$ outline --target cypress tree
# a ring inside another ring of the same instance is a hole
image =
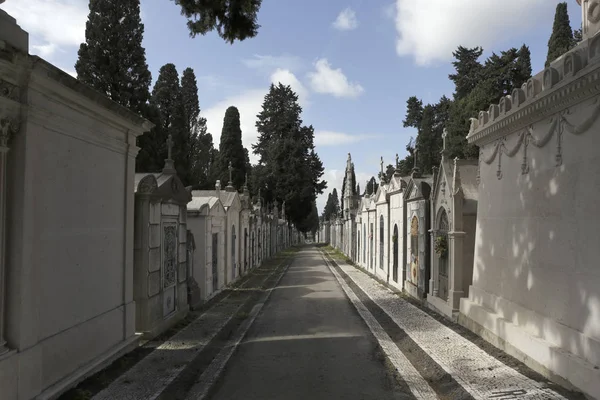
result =
[[[209,173],[210,162],[214,152],[212,135],[207,132],[206,118],[200,117],[201,110],[199,103],[197,81],[193,68],[186,68],[182,74],[181,83],[181,96],[185,121],[185,132],[187,136],[187,144],[185,147],[185,159],[183,164],[187,169],[186,177],[190,184],[196,188],[199,184],[203,188],[210,188],[214,187],[214,180],[210,180]]]
[[[298,97],[289,86],[279,85],[271,85],[269,91],[265,97],[256,125],[259,135],[258,142],[252,145],[254,153],[259,156],[259,164],[261,168],[257,168],[257,183],[262,189],[265,200],[269,203],[276,200],[280,203],[286,201],[286,210],[291,221],[301,232],[308,232],[311,228],[305,224],[305,216],[310,213],[317,195],[323,192],[327,183],[321,180],[324,170],[322,162],[316,152],[314,144],[314,128],[310,126],[304,126],[300,115],[302,110],[298,103]]]
[[[219,148],[218,167],[218,175],[223,185],[229,182],[229,163],[231,163],[233,170],[232,169],[233,186],[239,190],[242,186],[245,180],[245,175],[247,171],[246,153],[242,143],[242,134],[240,126],[240,115],[237,107],[231,106],[226,110],[223,122]]]
[[[455,74],[450,74],[449,77],[455,84],[455,90],[454,99],[457,100],[466,97],[475,87],[481,78],[483,67],[478,60],[484,50],[480,47],[471,48],[471,49],[460,46],[453,54],[456,61],[452,63],[455,68],[456,72]]]
[[[168,156],[166,142],[168,135],[172,135],[174,145],[172,151],[172,158],[175,162],[176,171],[185,185],[189,184],[189,169],[187,163],[187,148],[188,144],[186,128],[185,113],[182,98],[178,72],[174,64],[168,63],[160,68],[159,75],[152,91],[151,106],[158,111],[158,118],[156,126],[145,139],[142,146],[148,149],[154,166],[153,170],[159,170]]]
[[[548,43],[548,50],[547,59],[545,64],[547,68],[550,64],[550,63],[568,51],[574,46],[575,42],[572,29],[570,23],[566,2],[557,4],[552,33]]]
[[[518,52],[518,58],[515,63],[514,72],[512,79],[512,83],[514,88],[519,88],[526,82],[530,79],[532,75],[531,55],[528,45],[527,47],[524,43]]]
[[[423,105],[422,101],[415,96],[411,96],[407,101],[407,109],[405,118],[403,121],[403,125],[405,128],[410,127],[417,128],[420,126],[423,115]]]
[[[85,35],[86,41],[79,46],[78,59],[75,65],[78,79],[106,95],[114,101],[144,116],[149,116],[153,113],[148,110],[146,104],[149,97],[149,88],[151,80],[151,74],[146,63],[145,50],[142,46],[144,28],[140,18],[140,0],[89,0],[89,12]]]

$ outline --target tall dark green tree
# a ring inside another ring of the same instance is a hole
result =
[[[176,169],[178,174],[186,185],[189,183],[187,159],[189,150],[189,134],[186,128],[186,117],[178,71],[173,63],[168,63],[160,68],[158,77],[153,89],[151,101],[152,105],[158,109],[160,116],[160,121],[157,127],[159,131],[155,138],[154,146],[156,146],[157,152],[157,162],[160,163],[168,157],[166,143],[166,139],[170,134],[174,143],[172,151],[172,158],[175,162]]]
[[[575,41],[572,28],[571,28],[566,1],[557,5],[555,15],[552,32],[548,44],[548,48],[547,59],[545,64],[547,68],[550,64],[550,63],[571,49],[575,45]]]
[[[341,211],[340,202],[336,188],[334,188],[332,192],[328,194],[328,198],[324,209],[323,216],[324,220],[330,221],[339,216],[341,216]]]
[[[256,36],[260,27],[257,22],[257,17],[262,1],[263,0],[174,0],[181,8],[181,12],[188,20],[187,24],[191,36],[194,37],[199,34],[204,35],[215,30],[226,42],[233,43],[235,40],[242,41]]]
[[[465,138],[469,131],[470,123],[470,118],[476,118],[481,110],[487,110],[491,104],[497,104],[501,97],[510,94],[515,87],[519,87],[531,77],[531,55],[528,47],[524,45],[518,50],[513,48],[498,54],[493,53],[486,61],[480,75],[480,80],[470,92],[464,97],[456,100],[450,104],[446,126],[449,134],[447,141],[448,156],[452,158],[456,157],[463,158],[478,158],[478,149],[474,146],[468,144]]]
[[[306,233],[307,226],[301,224],[311,211],[317,195],[323,192],[327,183],[321,180],[324,170],[322,162],[316,152],[314,144],[314,128],[310,126],[304,126],[301,117],[301,108],[298,103],[298,96],[289,86],[279,85],[271,85],[269,91],[265,97],[256,125],[259,136],[257,143],[253,145],[253,151],[259,158],[260,173],[257,177],[258,184],[267,203],[277,201],[281,204],[285,200],[289,220]]]
[[[367,183],[365,189],[365,195],[374,195],[377,191],[379,187],[379,185],[376,180],[375,177],[371,177],[371,179],[367,181]]]
[[[483,52],[482,47],[466,48],[460,45],[457,50],[453,54],[455,61],[452,63],[456,71],[455,75],[450,73],[449,77],[455,84],[455,92],[454,96],[455,100],[466,97],[475,87],[481,78],[483,67],[478,61]]]
[[[153,89],[150,101],[149,110],[153,113],[151,119],[156,125],[151,131],[138,138],[138,145],[141,149],[136,161],[138,171],[151,172],[158,172],[164,167],[164,160],[168,157],[166,142],[169,134],[172,135],[174,143],[172,154],[178,174],[185,174],[187,170],[185,149],[186,145],[185,118],[178,73],[174,64],[167,64],[161,67],[158,77]],[[188,184],[187,180],[183,179],[185,184]]]
[[[398,170],[401,176],[406,176],[410,175],[414,167],[414,150],[415,150],[413,137],[411,137],[408,144],[406,146],[407,155],[404,159],[399,161],[399,165]]]
[[[518,57],[514,65],[512,83],[515,88],[519,88],[520,87],[531,78],[532,74],[531,55],[530,48],[526,45],[524,43],[518,52]]]
[[[403,121],[403,125],[405,128],[410,127],[419,129],[423,115],[423,105],[422,101],[415,96],[411,96],[407,101],[407,109],[405,118]]]
[[[200,109],[196,76],[192,68],[186,68],[182,74],[181,83],[181,100],[183,104],[185,119],[185,129],[187,136],[187,146],[185,150],[186,158],[184,162],[187,168],[187,174],[186,179],[192,186],[206,188],[210,188],[214,187],[214,179],[211,179],[209,170],[214,151],[213,139],[211,134],[207,132],[206,118],[200,116],[201,109]]]
[[[240,124],[240,115],[238,110],[235,106],[230,106],[225,113],[219,146],[218,167],[219,172],[218,176],[221,181],[222,186],[226,185],[229,181],[229,165],[231,162],[232,170],[232,178],[233,185],[237,190],[241,189],[244,183],[247,170],[247,166],[246,151],[242,143],[242,134]]]
[[[140,0],[90,0],[88,20],[86,24],[85,43],[81,44],[78,53],[78,59],[75,65],[78,79],[106,95],[114,101],[144,116],[151,114],[147,108],[151,75],[146,61],[145,50],[142,46],[144,28],[140,18]]]
[[[432,171],[432,167],[437,165],[438,159],[438,155],[440,150],[438,141],[435,135],[434,127],[435,119],[435,108],[431,104],[424,107],[423,117],[417,137],[416,144],[416,148],[418,153],[417,164],[421,173],[429,174]]]

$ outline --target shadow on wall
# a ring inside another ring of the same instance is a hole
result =
[[[476,289],[472,297],[475,302],[493,310],[505,319],[525,329],[531,335],[587,360],[596,370],[600,364],[600,272],[599,268],[600,246],[596,201],[600,184],[600,157],[593,153],[600,143],[596,127],[577,137],[565,132],[562,138],[564,143],[562,149],[554,145],[556,137],[543,149],[530,147],[523,165],[520,156],[509,157],[501,150],[491,164],[481,160],[481,176],[476,245],[472,286],[503,298],[536,314],[519,312],[517,308],[499,298],[490,305]],[[539,362],[560,375],[572,373],[572,366],[555,357],[547,349],[535,352]],[[506,325],[500,324],[489,313],[485,322],[494,326],[499,337],[507,337]],[[506,149],[517,146],[518,134],[506,137]],[[482,147],[482,158],[488,157],[496,143]],[[548,128],[547,122],[540,122],[538,128],[544,135]]]

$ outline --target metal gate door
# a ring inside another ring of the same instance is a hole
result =
[[[219,289],[218,282],[218,233],[213,233],[212,238],[212,267],[213,289],[213,293]]]

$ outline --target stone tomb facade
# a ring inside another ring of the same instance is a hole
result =
[[[405,231],[406,239],[406,248],[405,259],[407,275],[405,282],[404,287],[408,294],[420,300],[424,299],[429,291],[430,269],[430,239],[429,235],[430,223],[430,197],[433,178],[429,176],[421,176],[416,169],[408,182],[404,196],[406,219]]]
[[[473,279],[468,298],[461,300],[459,321],[549,378],[578,388],[593,398],[600,398],[600,231],[598,227],[598,200],[600,193],[600,49],[600,2],[596,0],[583,1],[584,38],[582,42],[531,79],[472,120],[468,141],[480,147],[480,179]]]
[[[225,273],[223,277],[223,284],[226,285],[232,282],[238,277],[239,255],[239,241],[241,202],[239,194],[232,185],[231,180],[225,189],[221,189],[221,182],[217,180],[214,191],[210,190],[205,190],[193,191],[193,196],[204,197],[215,197],[219,198],[225,210],[226,214],[225,243]]]
[[[241,206],[240,217],[240,232],[239,239],[240,255],[239,272],[240,276],[244,275],[253,267],[252,258],[253,235],[252,232],[253,227],[252,220],[252,210],[251,199],[247,184],[247,175],[246,177],[246,182],[244,185],[240,199]]]
[[[151,124],[42,59],[28,54],[28,36],[5,11],[0,10],[0,399],[52,398],[137,345],[133,283],[134,260],[133,243],[135,158],[137,154],[136,137],[151,129]]]
[[[447,316],[453,318],[457,316],[461,298],[468,296],[468,288],[472,281],[473,264],[476,224],[478,191],[477,182],[477,160],[457,160],[451,161],[442,155],[439,171],[434,174],[434,186],[431,201],[431,278],[429,284],[429,290],[431,294],[427,299],[428,305]]]
[[[195,253],[192,273],[200,289],[200,296],[203,303],[218,293],[224,287],[225,275],[226,249],[225,251],[227,218],[226,212],[218,196],[203,195],[204,191],[192,191],[192,200],[187,207],[187,221],[188,227],[194,235],[197,249]]]
[[[380,182],[378,189],[374,197],[374,202],[376,211],[376,215],[374,223],[374,244],[375,266],[374,270],[376,275],[387,282],[389,274],[388,263],[388,251],[387,247],[389,239],[388,235],[389,227],[387,189],[387,184],[384,182]]]
[[[154,337],[185,316],[189,308],[187,302],[187,227],[186,223],[187,217],[186,204],[192,200],[191,194],[183,185],[177,175],[170,156],[172,141],[169,136],[169,157],[161,174],[143,173],[136,174],[135,199],[135,247],[134,296],[136,303],[136,330],[149,337]]]
[[[389,233],[388,237],[390,260],[389,259],[390,277],[388,283],[397,289],[402,290],[404,280],[406,279],[404,265],[405,244],[404,199],[404,191],[407,185],[406,181],[396,172],[391,178],[388,187],[389,221]]]

